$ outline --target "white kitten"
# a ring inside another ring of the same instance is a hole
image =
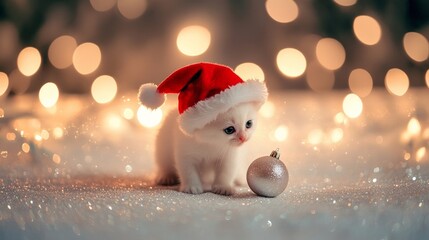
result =
[[[257,123],[257,112],[259,105],[255,103],[242,103],[219,115],[216,120],[197,130],[191,135],[187,135],[180,130],[177,122],[178,114],[176,110],[169,113],[159,131],[156,142],[155,156],[158,169],[156,182],[163,185],[173,185],[180,182],[180,191],[187,193],[198,194],[208,191],[219,194],[226,195],[230,195],[234,193],[233,183],[235,179],[240,156],[243,152],[243,144],[251,138]]]

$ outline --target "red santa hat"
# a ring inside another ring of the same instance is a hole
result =
[[[235,74],[231,68],[222,65],[210,63],[197,63],[178,69],[169,76],[158,86],[152,83],[144,84],[140,87],[138,95],[141,104],[151,109],[155,109],[161,106],[165,100],[165,94],[170,93],[178,93],[179,126],[186,133],[190,134],[196,130],[202,128],[207,124],[215,120],[218,115],[241,103],[250,102],[255,102],[261,105],[266,101],[268,94],[265,84],[256,80],[251,80],[243,81],[239,76]]]

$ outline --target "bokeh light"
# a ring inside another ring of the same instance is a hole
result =
[[[309,64],[306,74],[306,80],[309,87],[313,90],[317,92],[325,92],[330,90],[333,88],[335,81],[335,76],[333,72],[324,68],[318,64],[314,62],[313,62]]]
[[[369,95],[371,93],[373,86],[373,81],[371,76],[369,72],[364,69],[358,68],[351,71],[348,81],[350,90],[361,97],[365,97]]]
[[[280,50],[278,54],[276,59],[277,65],[279,69],[285,76],[293,78],[300,76],[305,72],[307,66],[307,62],[305,57],[299,50],[292,48],[286,48],[281,50]]]
[[[147,128],[151,128],[157,126],[161,122],[163,114],[162,110],[160,108],[153,110],[149,109],[142,105],[138,108],[137,114],[137,118],[140,124],[145,127]]]
[[[334,117],[334,122],[337,124],[345,124],[347,123],[347,119],[343,112],[338,112]]]
[[[64,130],[62,128],[58,127],[57,127],[53,129],[53,135],[55,139],[61,139],[64,135]]]
[[[337,143],[341,141],[342,140],[344,136],[344,132],[343,129],[339,128],[337,128],[333,129],[330,133],[330,136],[331,140],[333,143]]]
[[[141,16],[144,12],[146,10],[147,4],[146,0],[117,0],[118,9],[119,11],[125,18],[130,19],[135,19]]]
[[[131,165],[127,164],[125,167],[125,171],[128,173],[132,172],[133,168]]]
[[[39,99],[41,104],[46,108],[50,108],[54,106],[57,102],[59,98],[59,90],[56,84],[51,82],[47,82],[49,83],[46,83],[40,88],[39,93]]]
[[[0,72],[0,96],[1,96],[7,91],[9,84],[9,80],[7,74],[3,72]]]
[[[354,33],[358,40],[367,45],[373,45],[377,44],[380,40],[381,39],[382,31],[380,26],[377,20],[370,16],[364,15],[360,15],[355,18],[353,23],[353,27]]]
[[[27,47],[23,49],[22,49],[18,56],[17,61],[17,65],[19,70],[23,75],[27,76],[31,76],[35,74],[37,72],[41,65],[41,57],[40,53],[36,48],[32,47]]]
[[[177,46],[180,51],[184,54],[188,56],[197,56],[202,54],[207,51],[210,45],[211,39],[211,35],[208,29],[204,27],[200,26],[192,25],[194,26],[189,26],[182,29],[179,33],[177,37]]]
[[[54,66],[59,69],[64,69],[72,65],[73,55],[74,52],[77,46],[77,43],[75,39],[71,36],[67,35],[63,35],[55,39],[51,44],[48,50],[48,57],[53,66]]]
[[[399,96],[403,96],[407,91],[409,87],[409,81],[408,77],[406,73],[400,69],[396,68],[393,68],[388,71],[385,77],[385,85],[387,89],[391,94]]]
[[[344,98],[343,103],[343,111],[347,117],[352,118],[356,118],[360,116],[362,112],[363,108],[363,104],[359,96],[355,95],[357,94],[350,93]]]
[[[234,71],[237,75],[245,81],[248,80],[252,79],[253,80],[258,80],[262,82],[265,80],[264,72],[263,71],[257,64],[249,62],[245,62],[247,63],[243,63],[237,66]]]
[[[424,147],[420,147],[416,152],[416,160],[417,162],[421,162],[424,158],[426,154],[426,148]]]
[[[357,0],[335,0],[333,1],[339,5],[349,7],[347,6],[351,6],[355,4],[356,4]]]
[[[31,149],[30,145],[27,143],[23,143],[21,146],[22,151],[25,153],[29,153]]]
[[[410,137],[415,137],[419,135],[421,131],[422,128],[420,123],[419,120],[414,117],[412,117],[409,121],[407,125],[407,131]]]
[[[425,81],[428,88],[429,88],[429,68],[426,72],[425,77]]]
[[[422,34],[415,32],[409,32],[404,35],[403,42],[403,46],[408,56],[415,61],[420,62],[424,61],[428,58],[429,54],[429,45],[427,39]]]
[[[274,132],[274,136],[275,140],[281,142],[285,141],[288,137],[289,131],[288,127],[284,125],[281,125],[277,127]]]
[[[298,17],[299,13],[299,9],[297,4],[292,0],[267,0],[265,5],[268,15],[274,20],[281,23],[288,23],[293,21]]]
[[[329,70],[336,70],[340,68],[344,63],[345,62],[346,56],[345,50],[342,44],[336,40],[332,38],[324,38],[320,40],[319,41],[316,46],[316,56],[320,64],[324,67]]]
[[[102,58],[100,48],[95,44],[90,42],[86,42],[78,46],[75,50],[73,54],[73,64],[75,68],[79,73],[84,75],[89,74],[95,71],[99,66]]]
[[[52,161],[56,164],[60,164],[61,162],[61,156],[57,154],[54,153],[52,156]]]
[[[97,103],[104,104],[112,101],[115,97],[117,93],[117,84],[114,78],[110,76],[106,75],[102,75],[95,79],[91,87],[91,93],[93,98]]]
[[[118,0],[90,0],[90,2],[92,6],[96,11],[103,12],[107,11],[113,8],[115,5],[117,1]]]
[[[107,131],[120,131],[124,129],[124,120],[119,115],[113,114],[108,114],[104,119],[104,126]]]
[[[134,111],[130,108],[126,108],[123,110],[123,114],[122,115],[125,119],[130,120],[134,117]]]

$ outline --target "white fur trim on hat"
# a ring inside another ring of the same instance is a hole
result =
[[[198,102],[193,106],[189,108],[179,116],[179,125],[182,131],[188,134],[190,134],[196,130],[202,128],[209,123],[215,120],[219,114],[226,112],[231,108],[241,103],[254,102],[264,103],[269,95],[265,84],[256,80],[249,80],[245,82],[237,84],[207,99]]]
[[[139,89],[138,96],[140,103],[150,109],[156,109],[163,105],[166,99],[165,94],[159,93],[157,90],[157,85],[156,85],[152,83],[147,83],[142,85]]]

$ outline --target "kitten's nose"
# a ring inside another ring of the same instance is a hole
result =
[[[239,141],[241,142],[245,142],[247,140],[245,136],[243,135],[239,135]]]

